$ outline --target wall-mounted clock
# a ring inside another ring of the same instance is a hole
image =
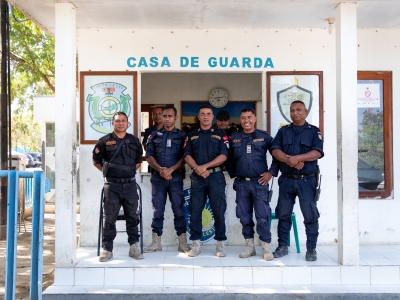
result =
[[[225,89],[221,88],[215,88],[211,90],[209,96],[209,101],[211,105],[217,108],[220,108],[225,106],[228,102],[228,93]]]

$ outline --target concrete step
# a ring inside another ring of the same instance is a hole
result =
[[[318,260],[314,262],[307,262],[304,258],[305,249],[301,249],[302,253],[296,253],[295,247],[290,248],[289,255],[272,261],[264,261],[261,256],[261,247],[256,247],[257,255],[246,259],[241,259],[237,256],[243,250],[242,246],[226,246],[227,257],[221,258],[215,257],[215,245],[204,245],[199,256],[192,258],[183,253],[178,253],[176,246],[163,246],[163,251],[144,254],[144,260],[134,260],[128,256],[128,246],[114,248],[114,256],[109,262],[99,263],[97,255],[97,249],[93,247],[79,248],[77,252],[77,262],[73,268],[56,268],[54,285],[48,288],[43,295],[49,299],[57,299],[62,294],[67,299],[91,299],[89,297],[100,297],[92,299],[103,299],[104,295],[118,299],[134,295],[148,300],[151,294],[157,295],[156,299],[171,299],[171,293],[180,297],[172,299],[195,299],[200,294],[202,299],[263,299],[264,295],[279,297],[270,299],[298,299],[291,294],[306,295],[307,299],[329,299],[335,294],[340,300],[343,295],[365,299],[364,294],[374,296],[384,292],[387,297],[375,299],[399,299],[400,291],[400,262],[396,259],[386,261],[378,258],[368,264],[361,260],[362,264],[353,267],[340,265],[337,261],[337,247],[323,246],[317,248]],[[386,252],[388,257],[396,257],[400,252],[397,248],[389,247]],[[310,294],[319,296],[321,298],[308,298]],[[367,258],[375,257],[373,253],[368,252]],[[217,298],[209,298],[211,293]]]

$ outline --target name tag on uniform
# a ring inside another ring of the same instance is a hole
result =
[[[171,139],[167,139],[166,147],[171,147]]]
[[[247,148],[246,152],[247,154],[251,154],[251,145],[247,145],[247,147],[245,148]]]

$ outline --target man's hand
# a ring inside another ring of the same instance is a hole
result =
[[[288,165],[291,167],[293,167],[299,163],[301,161],[296,157],[298,156],[291,156],[287,158],[286,163]]]
[[[301,170],[304,166],[304,162],[301,162],[301,161],[293,167],[296,168],[294,169]]]
[[[201,174],[205,172],[206,170],[207,172],[207,167],[204,165],[200,165],[196,168],[195,172],[199,175],[201,176]]]
[[[207,170],[200,174],[201,177],[206,178],[210,175],[209,171]]]
[[[160,171],[159,172],[161,176],[167,180],[171,180],[172,179],[172,175],[173,171],[171,168],[161,167]]]
[[[273,175],[272,174],[268,172],[263,172],[265,173],[261,174],[261,178],[257,181],[262,185],[267,185],[270,180],[271,179]]]

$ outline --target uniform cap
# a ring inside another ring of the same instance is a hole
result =
[[[230,117],[229,113],[225,110],[220,110],[217,114],[216,118],[217,120],[226,119],[230,119]]]

